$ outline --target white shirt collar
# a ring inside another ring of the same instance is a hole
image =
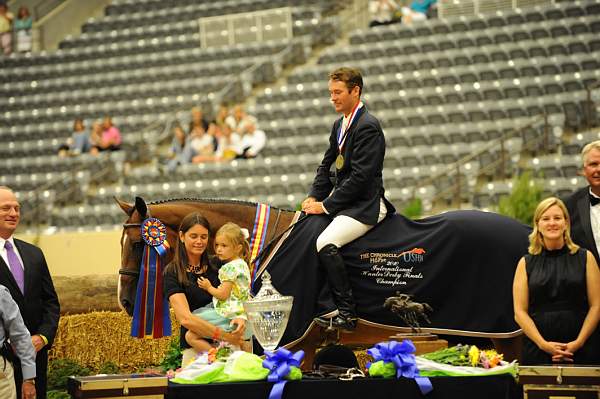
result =
[[[12,235],[7,239],[3,239],[5,238],[0,237],[0,249],[4,250],[6,240],[7,241],[9,241],[13,246],[13,248],[16,248],[14,241],[14,235]]]

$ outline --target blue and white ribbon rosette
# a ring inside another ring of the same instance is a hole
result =
[[[396,341],[382,342],[367,350],[367,353],[373,357],[374,361],[367,364],[370,376],[392,377],[395,373],[396,378],[404,377],[414,379],[418,386],[422,394],[427,394],[433,390],[431,382],[428,377],[421,377],[418,370],[414,353],[417,350],[411,340],[403,340],[402,343]]]

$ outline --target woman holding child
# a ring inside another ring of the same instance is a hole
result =
[[[184,338],[188,330],[193,332],[195,336],[207,338],[217,341],[225,341],[236,346],[241,346],[246,323],[245,318],[234,318],[231,322],[234,331],[228,332],[192,314],[192,310],[202,308],[212,303],[212,295],[198,284],[201,278],[210,281],[213,286],[219,286],[218,269],[208,255],[206,251],[208,245],[210,230],[210,225],[207,219],[195,211],[182,219],[179,229],[174,258],[165,270],[164,283],[164,292],[170,303],[181,326],[180,344],[184,352],[183,364],[196,353],[190,349],[190,345]]]

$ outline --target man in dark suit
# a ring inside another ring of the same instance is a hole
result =
[[[0,186],[0,284],[8,288],[12,297],[17,304],[26,326],[32,337],[32,342],[36,352],[36,391],[38,399],[46,398],[48,351],[54,339],[58,325],[60,308],[58,300],[44,255],[38,247],[13,237],[14,232],[18,226],[20,218],[20,207],[16,197],[10,188]],[[15,378],[17,388],[21,387],[21,378],[20,367],[15,367]]]
[[[600,264],[599,248],[600,240],[600,141],[596,141],[586,145],[582,151],[583,173],[589,185],[577,191],[570,196],[565,201],[571,220],[571,236],[574,242],[584,248],[592,252],[598,264]]]
[[[308,214],[329,214],[333,219],[328,226],[319,236],[316,244],[320,262],[326,273],[333,298],[339,313],[314,319],[319,325],[350,330],[355,329],[357,318],[353,296],[346,269],[339,248],[363,235],[384,219],[386,215],[396,212],[393,205],[385,199],[382,177],[383,162],[385,153],[385,140],[379,121],[367,111],[360,99],[363,86],[363,80],[359,70],[343,67],[330,72],[328,85],[331,99],[336,111],[343,116],[334,122],[330,137],[330,144],[318,169],[309,196],[302,202],[302,210]],[[331,181],[331,168],[334,168],[335,183]]]
[[[571,236],[573,242],[590,251],[595,258],[598,265],[600,265],[599,247],[600,241],[600,140],[589,143],[582,149],[583,174],[588,182],[588,186],[578,190],[564,201],[569,213]],[[596,339],[600,340],[600,326],[595,331]],[[600,352],[597,357],[600,358]]]

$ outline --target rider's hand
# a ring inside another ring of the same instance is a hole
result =
[[[322,202],[312,201],[312,202],[308,203],[303,210],[305,213],[310,214],[321,214],[325,213],[324,207]]]
[[[302,205],[302,211],[306,211],[306,207],[310,204],[315,202],[316,200],[316,198],[311,196],[312,197],[308,197],[304,200],[303,201],[301,207]]]

